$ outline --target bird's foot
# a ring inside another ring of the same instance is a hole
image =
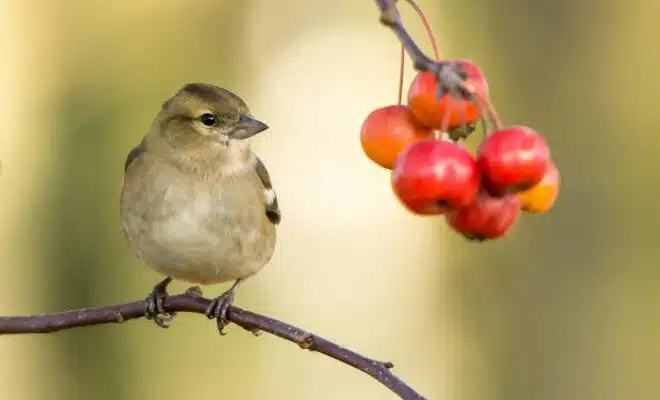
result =
[[[225,335],[224,328],[229,322],[227,314],[229,308],[232,304],[235,298],[235,290],[241,281],[239,278],[232,287],[221,295],[212,300],[212,301],[205,313],[208,318],[211,319],[215,318],[217,321],[217,327],[220,334],[224,336]]]
[[[172,280],[171,276],[167,278],[155,285],[152,291],[145,301],[145,318],[154,320],[157,325],[162,328],[168,328],[176,315],[175,313],[166,313],[164,307],[164,299],[168,296],[167,287]]]
[[[227,311],[233,302],[235,297],[234,291],[231,289],[214,299],[212,301],[206,311],[206,314],[209,319],[215,318],[217,321],[217,326],[218,330],[221,335],[225,335],[224,328],[229,322],[227,315]]]

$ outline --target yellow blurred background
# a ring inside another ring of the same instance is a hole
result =
[[[547,136],[562,174],[562,193],[554,211],[544,216],[523,218],[508,238],[480,245],[469,243],[449,232],[442,218],[417,218],[406,212],[391,194],[388,173],[366,160],[357,139],[362,120],[372,109],[395,102],[399,46],[393,34],[378,24],[374,0],[305,1],[301,0],[82,1],[0,0],[0,221],[0,315],[20,315],[124,302],[144,297],[161,277],[137,262],[119,230],[118,197],[125,156],[146,132],[162,101],[188,82],[205,81],[229,88],[247,100],[254,114],[271,125],[270,133],[254,139],[253,146],[271,172],[283,212],[278,251],[269,266],[240,289],[235,304],[298,325],[374,358],[394,361],[394,372],[430,399],[492,400],[657,399],[660,392],[660,270],[658,266],[660,175],[656,169],[660,56],[654,49],[660,30],[657,1],[489,0],[419,0],[434,25],[444,56],[474,59],[487,74],[493,99],[505,123],[531,125]],[[291,343],[266,335],[257,338],[233,325],[219,338],[214,325],[203,317],[183,314],[165,331],[144,320],[37,336],[7,336],[0,339],[0,386],[3,399],[383,399],[395,397],[369,377],[325,357],[301,351]],[[404,2],[399,2],[410,31],[431,52],[422,25]],[[219,295],[226,287],[205,287],[205,295]],[[185,284],[174,283],[172,292],[185,290]]]

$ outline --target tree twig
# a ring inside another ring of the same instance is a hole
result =
[[[294,343],[305,349],[323,354],[368,374],[404,400],[425,399],[390,371],[393,366],[392,362],[383,362],[368,358],[314,334],[276,319],[231,306],[228,312],[228,320],[255,334],[264,331]],[[0,317],[0,335],[50,333],[72,328],[123,322],[144,317],[145,304],[143,300],[118,305],[74,310],[57,313],[26,316]],[[167,297],[164,303],[167,312],[188,312],[204,314],[212,300],[183,294]]]
[[[413,63],[413,67],[419,71],[428,71],[434,73],[441,84],[438,85],[438,96],[440,97],[447,92],[457,93],[466,98],[471,98],[473,93],[465,86],[464,81],[466,77],[465,71],[463,71],[454,64],[444,61],[435,61],[425,54],[410,35],[404,25],[395,0],[375,0],[377,6],[380,12],[379,20],[385,26],[389,27],[395,34],[411,59]]]

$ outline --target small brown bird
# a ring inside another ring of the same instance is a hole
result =
[[[139,145],[131,150],[126,160],[120,203],[122,228],[135,255],[152,268],[166,276],[147,297],[145,315],[163,327],[168,327],[174,316],[165,312],[163,305],[169,283],[174,279],[204,285],[235,281],[231,288],[213,300],[206,313],[209,318],[216,318],[221,335],[227,322],[227,310],[234,300],[234,292],[241,282],[260,271],[272,257],[276,243],[276,225],[282,220],[276,195],[264,164],[250,149],[247,139],[268,129],[267,125],[252,117],[244,101],[228,90],[210,84],[192,83],[186,85],[163,104],[150,129]],[[200,292],[197,286],[189,293]]]

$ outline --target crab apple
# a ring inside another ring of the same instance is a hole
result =
[[[466,126],[474,126],[482,116],[482,109],[473,101],[465,99],[454,93],[449,92],[438,98],[438,81],[434,73],[426,71],[418,74],[412,82],[408,92],[408,104],[416,120],[420,123],[438,130],[451,131]],[[476,64],[466,58],[448,61],[461,67],[467,74],[465,85],[475,94],[484,98],[488,97],[488,86],[485,76]]]
[[[539,183],[533,187],[518,194],[521,201],[521,209],[527,212],[537,214],[541,214],[550,210],[553,206],[558,196],[559,192],[561,179],[559,171],[554,162],[551,162],[545,175]]]
[[[521,204],[518,195],[508,195],[501,197],[495,197],[482,188],[477,195],[473,203],[463,208],[457,210],[453,210],[446,214],[446,219],[451,228],[465,237],[471,240],[481,241],[490,240],[502,237],[508,233],[514,226],[521,212]]]
[[[484,180],[484,186],[494,194],[498,195],[523,191],[532,187],[539,183],[545,174],[551,162],[550,150],[543,136],[531,128],[522,126],[511,126],[494,132],[490,135],[480,144],[477,154],[477,161]]]
[[[412,142],[433,137],[433,129],[419,125],[414,119],[408,107],[401,105],[392,105],[374,110],[365,119],[361,128],[360,138],[363,151],[373,161],[384,168],[392,169],[396,160],[402,151]]]
[[[475,159],[472,155],[463,145],[443,140],[434,139],[414,142],[399,157],[392,172],[391,182],[394,192],[403,205],[414,213],[422,215],[442,214],[448,210],[466,206],[472,202],[475,197],[480,185],[480,176]]]

